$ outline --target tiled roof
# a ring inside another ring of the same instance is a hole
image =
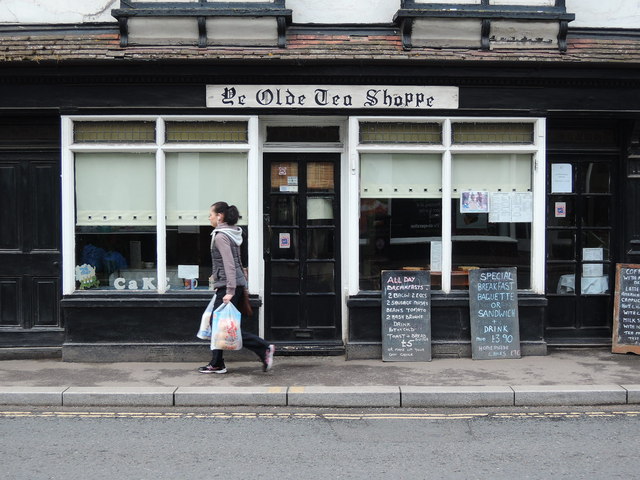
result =
[[[600,35],[585,33],[577,35],[569,33],[567,52],[562,53],[555,49],[533,49],[519,48],[484,51],[477,49],[443,48],[414,48],[408,51],[403,50],[400,36],[395,34],[360,34],[288,33],[286,48],[268,47],[215,47],[199,48],[195,46],[132,46],[120,48],[118,31],[109,29],[91,32],[71,31],[47,31],[34,34],[0,31],[0,62],[11,63],[17,62],[38,63],[44,62],[141,61],[167,60],[172,61],[194,60],[247,61],[263,60],[287,62],[386,62],[447,62],[451,61],[498,62],[525,61],[529,62],[578,63],[640,64],[640,35]]]

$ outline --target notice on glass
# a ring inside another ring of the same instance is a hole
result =
[[[491,192],[490,197],[489,223],[528,223],[532,222],[533,214],[533,196],[532,192]]]
[[[419,271],[391,270],[382,272],[382,356],[383,361],[431,361],[431,296],[430,275],[429,271]]]
[[[583,262],[603,262],[603,248],[583,248]],[[603,263],[593,263],[595,264],[583,263],[583,277],[603,277]]]
[[[178,265],[178,277],[185,279],[194,279],[199,277],[199,265]]]
[[[624,264],[616,264],[616,281],[614,307],[612,350],[613,353],[631,353],[640,354],[640,265]]]
[[[552,164],[551,177],[551,193],[572,193],[572,164]]]
[[[430,246],[431,246],[430,257],[430,270],[432,271],[441,272],[442,268],[442,241],[431,241]]]

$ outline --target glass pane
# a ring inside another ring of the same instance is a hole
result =
[[[329,162],[312,162],[307,165],[307,190],[310,191],[334,192],[334,164]]]
[[[361,168],[360,191],[361,198],[389,198],[393,197],[402,198],[412,197],[417,198],[441,198],[442,163],[440,154],[361,154]]]
[[[603,260],[610,260],[610,231],[606,230],[594,230],[584,231],[583,229],[582,238],[582,244],[584,248],[595,248],[602,249],[603,253],[602,254]]]
[[[514,191],[523,192],[531,191],[532,185],[532,156],[527,154],[458,154],[453,156],[452,171],[452,187],[454,192],[485,190],[491,192],[510,192]]]
[[[442,128],[440,124],[430,123],[378,123],[371,122],[360,124],[360,143],[368,144],[375,143],[382,144],[389,143],[442,144]]]
[[[299,258],[298,253],[298,229],[290,229],[272,228],[271,239],[271,255],[272,259],[292,259]]]
[[[335,229],[307,229],[307,259],[331,259],[335,258],[335,253],[334,249],[335,243]]]
[[[315,126],[311,127],[297,127],[293,126],[279,127],[271,126],[267,128],[267,142],[280,142],[287,143],[291,142],[322,143],[336,143],[340,141],[340,134],[338,126],[319,127]]]
[[[271,164],[271,192],[287,192],[298,193],[298,166],[297,162],[280,162]]]
[[[601,295],[609,293],[610,289],[609,274],[609,264],[582,264],[583,273],[580,280],[581,282],[580,290],[582,295]]]
[[[547,264],[546,285],[546,293],[569,295],[575,295],[575,265],[569,264]]]
[[[334,197],[307,197],[307,225],[334,225],[333,205]]]
[[[274,262],[271,265],[272,292],[279,293],[295,293],[299,292],[300,278],[299,266],[298,263],[278,263]]]
[[[547,210],[547,216],[548,226],[553,227],[576,227],[576,216],[575,203],[576,197],[572,196],[565,196],[551,195],[548,197]]]
[[[155,143],[155,122],[151,121],[137,121],[121,122],[102,121],[98,122],[74,122],[74,143]]]
[[[453,267],[452,288],[468,288],[463,273],[473,268],[514,267],[518,268],[518,289],[530,289],[531,255],[531,223],[493,223],[488,221],[489,213],[460,213],[460,199],[454,199],[452,206],[452,263]],[[455,279],[456,273],[462,277],[459,282]]]
[[[271,225],[294,226],[298,226],[298,196],[272,195],[270,200],[271,204]]]
[[[440,252],[442,248],[431,248],[441,245],[441,232],[442,208],[440,199],[386,198],[372,199],[361,199],[359,228],[360,236],[360,288],[364,290],[380,290],[380,270],[411,268],[426,269],[439,267],[430,263],[440,264],[440,258],[431,259],[431,251]]]
[[[209,208],[215,201],[224,201],[231,205],[235,205],[239,210],[241,217],[238,221],[238,225],[246,225],[247,221],[248,188],[247,179],[247,155],[243,153],[208,153],[191,152],[187,153],[166,153],[166,219],[168,225],[209,225]],[[216,181],[222,171],[234,171],[233,175],[226,176],[224,182]]]
[[[575,233],[573,230],[563,231],[558,231],[548,230],[548,250],[547,255],[549,260],[571,260],[575,259]]]
[[[308,263],[307,266],[306,283],[307,291],[316,293],[323,292],[335,292],[334,271],[334,263]]]
[[[583,227],[603,227],[611,225],[610,204],[610,196],[603,196],[601,197],[583,197],[583,203],[584,209],[582,217]]]
[[[582,166],[582,172],[584,189],[584,193],[610,193],[610,163],[595,162],[591,162]]]
[[[166,130],[166,143],[173,143],[178,142],[203,143],[219,142],[230,143],[246,143],[248,140],[248,131],[246,122],[216,122],[204,121],[202,122],[166,122],[165,126]]]
[[[485,143],[494,144],[498,143],[503,144],[533,144],[533,124],[529,123],[520,124],[514,123],[452,123],[453,143],[458,144]]]

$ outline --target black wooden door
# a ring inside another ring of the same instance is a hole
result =
[[[618,152],[604,152],[596,153],[592,152],[550,154],[548,162],[547,229],[547,252],[546,283],[548,302],[545,336],[550,343],[600,344],[609,342],[611,338],[613,290],[618,239],[616,196],[616,175],[619,156]]]
[[[311,154],[276,153],[264,155],[264,219],[265,273],[265,336],[274,341],[310,342],[335,341],[341,339],[341,324],[339,304],[340,280],[339,241],[339,154]]]
[[[60,168],[59,152],[5,151],[0,153],[0,346],[24,347],[35,346],[58,346],[62,344],[63,334],[59,305],[61,293],[60,210]]]

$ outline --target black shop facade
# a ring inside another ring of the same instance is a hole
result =
[[[640,106],[639,83],[593,67],[586,73],[569,67],[489,66],[478,64],[441,64],[437,70],[414,65],[288,65],[287,73],[268,63],[230,63],[213,68],[198,62],[180,64],[164,61],[161,66],[152,62],[19,66],[4,74],[1,98],[3,195],[3,266],[1,346],[6,349],[58,352],[68,361],[202,360],[209,346],[195,337],[202,312],[211,296],[209,205],[221,199],[239,207],[245,238],[242,249],[255,313],[243,326],[276,343],[283,354],[345,355],[349,358],[381,358],[381,274],[384,270],[429,271],[431,284],[432,343],[434,355],[470,356],[469,272],[477,268],[516,267],[522,355],[543,355],[555,345],[605,345],[610,344],[615,263],[638,263],[639,224],[630,205],[638,205]]]

